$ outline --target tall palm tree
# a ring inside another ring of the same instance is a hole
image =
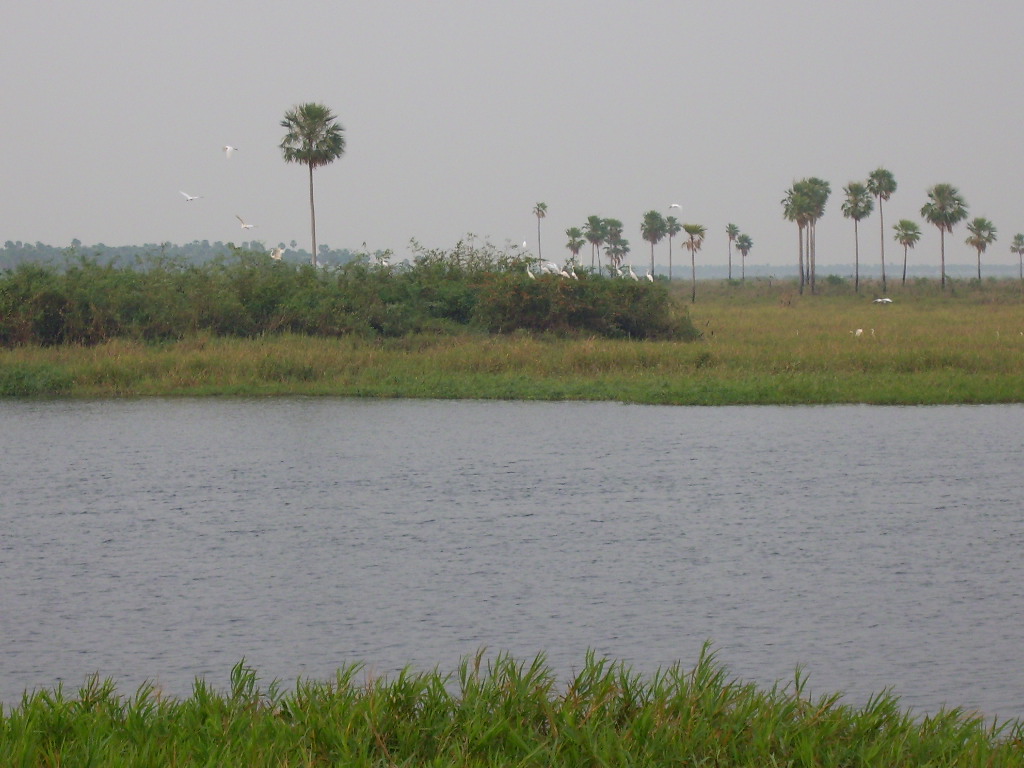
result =
[[[978,280],[981,281],[981,254],[986,250],[988,245],[994,242],[996,239],[997,230],[991,221],[982,217],[977,217],[967,224],[967,228],[970,234],[965,242],[977,250],[977,270]]]
[[[546,217],[547,208],[547,204],[543,202],[538,202],[533,209],[533,213],[537,218],[538,244],[538,260],[542,260],[541,245],[541,227],[540,223],[542,219]]]
[[[859,292],[859,244],[858,227],[859,221],[866,217],[871,213],[874,204],[867,186],[860,182],[850,182],[844,189],[846,198],[841,207],[842,212],[844,216],[853,220],[855,231],[855,292]],[[883,272],[883,293],[885,292],[884,271]]]
[[[906,219],[901,219],[893,228],[895,232],[894,239],[904,247],[903,273],[901,285],[905,285],[906,278],[908,249],[914,247],[921,237],[921,231],[916,222]]]
[[[803,293],[805,282],[804,257],[804,232],[810,220],[812,204],[809,195],[809,191],[804,182],[796,182],[788,189],[782,201],[784,218],[797,224],[798,230],[798,267],[800,279],[799,292]]]
[[[741,255],[741,280],[745,282],[745,260],[753,246],[753,242],[749,235],[740,233],[736,239],[736,245]]]
[[[605,225],[605,220],[600,217],[595,215],[590,215],[583,227],[584,238],[592,245],[592,260],[591,269],[595,268],[595,253],[599,253],[600,249],[604,242],[607,234],[607,229]],[[600,272],[600,265],[598,262],[596,266]]]
[[[566,229],[565,233],[569,239],[566,245],[567,249],[571,251],[573,264],[576,265],[580,251],[587,241],[583,237],[583,233],[581,229],[577,227],[571,227]]]
[[[337,118],[328,107],[317,103],[303,103],[286,112],[280,126],[287,131],[280,145],[285,161],[307,165],[309,172],[309,194],[311,215],[312,251],[312,265],[317,265],[317,249],[313,179],[313,169],[329,164],[343,156],[346,146],[344,128],[337,122]]]
[[[956,187],[946,183],[935,184],[927,191],[928,201],[921,209],[921,216],[940,230],[940,253],[941,289],[945,289],[946,280],[944,250],[944,236],[946,232],[952,232],[954,226],[967,217],[967,204]]]
[[[811,215],[807,232],[808,240],[809,268],[809,278],[812,295],[816,290],[816,224],[824,216],[826,204],[831,192],[830,183],[817,177],[812,177],[806,180],[811,204]]]
[[[661,213],[656,210],[650,210],[644,216],[641,226],[641,233],[643,238],[650,243],[651,247],[650,266],[650,270],[649,274],[654,275],[655,268],[654,255],[654,247],[667,233],[667,223],[665,218]]]
[[[683,224],[683,229],[689,237],[686,243],[687,248],[691,253],[691,302],[695,302],[696,281],[695,274],[695,253],[700,250],[704,239],[706,235],[706,229],[703,225],[695,224]]]
[[[726,233],[728,237],[729,244],[728,259],[728,279],[732,281],[732,274],[731,270],[732,262],[732,244],[740,233],[740,231],[737,225],[729,223],[726,228]]]
[[[883,294],[886,290],[885,256],[884,219],[882,201],[888,201],[898,187],[892,172],[880,167],[869,174],[867,185],[868,192],[877,198],[880,222],[881,259]]]
[[[625,256],[630,251],[628,241],[623,238],[623,224],[619,219],[607,218],[603,220],[605,234],[605,251],[609,261],[609,267],[618,268]]]
[[[673,237],[682,231],[682,224],[673,216],[667,216],[665,220],[666,222],[666,233],[669,243],[669,266],[668,275],[670,282],[672,279],[672,266],[673,262],[672,245]]]
[[[1016,234],[1011,244],[1010,249],[1012,253],[1016,253],[1019,258],[1019,269],[1022,288],[1024,288],[1024,234]]]

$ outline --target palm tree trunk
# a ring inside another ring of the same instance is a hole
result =
[[[887,290],[885,269],[884,246],[885,242],[884,233],[884,220],[881,197],[879,197],[880,236],[881,246],[882,289],[884,294]]]
[[[732,278],[732,238],[730,238],[729,241],[728,267],[728,278],[731,282]]]
[[[857,219],[854,219],[855,229],[855,293],[859,293],[859,247],[858,224]]]
[[[691,294],[691,303],[695,302],[696,285],[695,270],[695,249],[693,246],[693,240],[691,236],[691,249],[690,247],[691,255],[691,281],[692,285]]]
[[[946,283],[946,278],[944,264],[944,228],[940,228],[940,260],[941,282],[941,289],[944,290]]]
[[[809,231],[809,280],[812,295],[816,294],[816,221],[811,224]]]
[[[804,259],[804,234],[802,226],[798,226],[798,266],[800,277],[799,294],[803,294],[805,280]]]
[[[902,280],[901,285],[905,286],[906,279],[907,259],[907,254],[908,248],[906,245],[905,248],[903,267]]]
[[[670,234],[669,239],[669,255],[668,274],[670,283],[672,279],[672,237]]]
[[[309,164],[309,188],[310,198],[311,220],[312,246],[312,256],[311,261],[313,266],[317,267],[317,247],[315,221],[315,211],[313,185],[313,165]]]

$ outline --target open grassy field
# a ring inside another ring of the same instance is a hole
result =
[[[540,655],[527,663],[502,655],[485,661],[482,653],[463,661],[456,673],[404,671],[391,679],[370,677],[358,664],[339,670],[329,682],[300,681],[289,689],[276,682],[260,685],[255,672],[241,663],[232,670],[230,689],[222,692],[198,680],[189,699],[170,699],[148,684],[131,696],[120,696],[113,681],[92,677],[73,695],[62,690],[27,693],[19,706],[0,714],[0,764],[14,766],[357,766],[389,768],[396,766],[517,766],[533,768],[596,766],[809,766],[857,768],[940,766],[1024,766],[1021,722],[987,723],[977,714],[954,709],[919,718],[902,709],[894,696],[882,692],[862,707],[844,704],[838,694],[811,699],[798,670],[793,682],[765,689],[733,679],[706,649],[692,670],[677,665],[644,679],[622,663],[589,656],[568,681],[559,681]]]
[[[0,396],[283,395],[289,394],[387,397],[618,400],[627,402],[700,405],[830,403],[919,404],[1024,402],[1024,303],[1018,281],[952,281],[944,293],[933,280],[889,286],[893,304],[873,304],[879,287],[867,282],[857,296],[846,282],[819,280],[818,295],[799,294],[795,282],[760,279],[739,282],[707,281],[698,284],[696,302],[689,305],[689,285],[678,281],[673,288],[703,336],[696,342],[636,341],[509,334],[414,335],[389,339],[272,335],[240,340],[205,335],[174,342],[150,343],[116,340],[93,346],[20,347],[0,350]]]

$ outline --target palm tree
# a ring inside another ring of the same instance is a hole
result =
[[[853,220],[855,229],[855,292],[859,292],[859,244],[858,227],[859,221],[868,216],[873,208],[873,201],[866,185],[860,182],[850,182],[844,189],[846,198],[841,207],[842,212],[844,216]],[[885,292],[884,271],[883,272],[883,293]]]
[[[581,229],[577,227],[570,227],[564,232],[569,239],[566,245],[567,249],[571,252],[574,266],[577,262],[580,251],[586,242],[583,238],[583,233]]]
[[[1016,253],[1019,258],[1019,262],[1020,279],[1022,284],[1022,288],[1024,288],[1024,234],[1016,234],[1011,244],[1010,249],[1012,253]]]
[[[816,224],[824,216],[826,203],[831,192],[830,184],[825,180],[815,177],[811,177],[805,181],[808,188],[811,205],[810,211],[811,215],[807,232],[808,240],[809,268],[809,278],[812,295],[816,291]]]
[[[977,217],[967,224],[967,228],[970,233],[965,242],[976,249],[977,253],[977,270],[978,280],[981,281],[981,255],[987,248],[987,246],[995,241],[997,230],[991,221],[982,217]]]
[[[651,244],[650,273],[653,276],[655,270],[654,255],[654,247],[667,233],[667,223],[665,218],[661,213],[656,210],[650,210],[644,216],[641,226],[641,233],[643,238]]]
[[[688,237],[686,244],[687,249],[691,252],[691,281],[692,285],[691,294],[691,302],[695,302],[696,281],[695,274],[695,253],[700,250],[706,234],[706,229],[703,225],[695,224],[683,224],[683,230],[687,233]]]
[[[672,238],[682,230],[682,224],[673,216],[669,216],[665,218],[666,224],[666,233],[669,243],[669,267],[668,274],[670,282],[672,278],[672,266],[673,262],[672,253]]]
[[[869,174],[867,185],[868,192],[877,198],[880,222],[881,260],[882,268],[882,278],[883,294],[886,290],[886,282],[884,248],[885,243],[884,232],[884,217],[882,207],[882,201],[888,201],[898,187],[892,172],[880,167]]]
[[[784,210],[784,218],[797,224],[798,228],[798,267],[800,278],[799,293],[803,293],[805,281],[804,258],[804,231],[810,220],[811,202],[806,185],[802,182],[796,182],[787,190],[782,202]]]
[[[944,236],[946,232],[952,232],[954,226],[967,217],[967,204],[956,187],[946,183],[935,184],[927,191],[928,201],[921,209],[921,215],[930,223],[936,226],[940,233],[940,254],[941,286],[944,291],[946,280],[944,250]]]
[[[906,277],[908,249],[914,247],[921,237],[921,231],[916,222],[906,219],[901,219],[893,228],[895,232],[894,239],[904,247],[904,253],[902,283],[900,284],[905,285]]]
[[[623,225],[621,221],[613,218],[603,219],[605,251],[609,261],[609,267],[619,268],[625,255],[630,251],[628,241],[623,238]]]
[[[538,244],[538,260],[542,260],[541,245],[541,228],[540,223],[542,219],[546,217],[547,208],[547,204],[543,202],[538,202],[533,209],[533,213],[537,218]]]
[[[311,251],[313,267],[317,264],[317,250],[313,179],[313,169],[330,164],[344,155],[346,145],[344,130],[328,107],[317,103],[304,103],[286,112],[281,124],[287,131],[280,145],[285,161],[303,164],[309,168],[309,194],[311,214],[312,247]]]
[[[587,222],[583,227],[584,238],[592,245],[592,260],[591,269],[595,268],[595,252],[599,252],[600,248],[603,244],[607,234],[607,230],[604,219],[596,215],[588,216]],[[598,263],[596,268],[600,269],[600,264]]]
[[[740,233],[739,229],[735,224],[729,223],[726,228],[726,232],[729,241],[728,264],[728,279],[732,281],[731,263],[732,265],[732,244]]]
[[[753,246],[753,242],[749,235],[743,234],[739,234],[736,239],[736,245],[741,255],[741,278],[745,283],[745,260]]]

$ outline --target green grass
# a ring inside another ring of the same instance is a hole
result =
[[[467,766],[722,766],[865,766],[1024,766],[1024,725],[1018,721],[987,723],[980,715],[956,709],[916,718],[890,692],[881,692],[861,707],[844,704],[838,694],[811,699],[799,669],[792,683],[766,689],[731,678],[706,647],[696,665],[688,671],[678,664],[643,678],[623,663],[588,655],[579,671],[561,683],[541,655],[526,663],[501,654],[487,660],[483,652],[462,661],[455,673],[404,671],[391,678],[373,678],[359,664],[343,668],[328,682],[301,680],[287,690],[276,680],[262,688],[255,672],[240,662],[232,671],[229,690],[220,692],[198,679],[189,698],[174,700],[147,683],[132,696],[120,696],[113,681],[91,677],[73,696],[60,689],[25,694],[20,704],[0,714],[0,764],[7,766]]]
[[[292,394],[383,397],[615,400],[640,403],[700,405],[830,403],[919,404],[1024,402],[1024,304],[1014,281],[956,286],[942,295],[929,282],[907,287],[888,307],[872,304],[870,286],[857,297],[845,286],[827,286],[833,293],[800,296],[792,283],[750,281],[745,284],[702,283],[689,314],[703,336],[696,342],[610,340],[592,337],[570,338],[519,333],[414,334],[391,339],[331,338],[286,334],[247,339],[198,336],[176,342],[110,341],[93,346],[18,347],[0,350],[0,396],[284,395]]]

